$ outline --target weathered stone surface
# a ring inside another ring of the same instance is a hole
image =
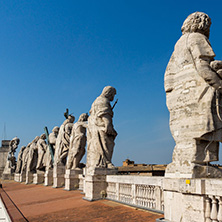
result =
[[[80,115],[78,122],[76,122],[73,126],[70,138],[70,146],[67,160],[66,167],[68,169],[79,169],[83,167],[80,164],[80,162],[85,153],[86,139],[86,132],[87,124],[88,114],[84,113]]]
[[[106,191],[107,187],[106,176],[109,175],[115,175],[119,172],[118,171],[117,169],[113,169],[105,168],[97,167],[99,168],[95,168],[89,172],[88,171],[87,173],[88,169],[86,169],[85,181],[84,186],[84,190],[85,196],[83,199],[90,201],[97,200],[105,198]]]
[[[88,119],[87,144],[88,144],[87,151],[87,171],[88,173],[96,168],[112,168],[114,167],[111,161],[114,147],[115,144],[114,141],[118,133],[114,129],[112,120],[113,116],[113,109],[109,103],[113,100],[116,93],[116,89],[110,86],[108,86],[103,89],[102,94],[98,97],[96,99],[91,106],[90,115]]]
[[[29,146],[27,161],[26,171],[27,173],[29,172],[36,173],[36,169],[38,158],[38,148],[37,143],[40,138],[39,136],[36,136],[34,140],[33,140]]]
[[[74,190],[79,189],[79,175],[83,173],[83,170],[79,169],[66,169],[64,177],[65,179],[65,188],[63,189],[68,190]]]
[[[21,173],[22,166],[22,162],[23,158],[22,159],[23,153],[26,147],[24,146],[22,146],[18,155],[17,162],[16,172],[15,170],[16,173]]]
[[[49,139],[48,137],[49,141],[48,142],[50,143],[52,150],[53,154],[55,153],[55,149],[56,139],[58,135],[59,129],[59,127],[57,126],[55,126],[52,131],[53,132],[49,134]],[[53,167],[52,157],[50,152],[49,145],[48,145],[45,156],[45,161],[46,171],[52,169]]]
[[[2,174],[4,170],[6,164],[8,152],[9,152],[9,146],[10,140],[2,140],[2,144],[0,148],[0,177],[2,177]]]
[[[45,169],[45,165],[46,161],[45,159],[46,155],[44,154],[46,154],[47,146],[45,139],[46,139],[46,135],[44,134],[42,134],[39,139],[37,143],[38,154],[38,158],[36,168],[37,170],[41,170],[44,171]]]
[[[21,172],[22,174],[26,174],[28,160],[30,147],[31,145],[31,143],[29,143],[26,147],[23,152],[22,159],[22,163]]]
[[[208,40],[211,21],[209,17],[204,13],[196,12],[187,17],[182,27],[183,34],[176,44],[172,55],[167,67],[165,74],[165,87],[167,102],[167,106],[170,112],[170,126],[171,132],[176,144],[173,154],[172,163],[168,165],[165,176],[170,177],[187,177],[191,178],[202,177],[222,177],[222,171],[216,168],[210,167],[206,171],[206,166],[209,162],[218,160],[218,154],[219,144],[222,140],[221,134],[222,130],[222,122],[220,116],[219,104],[222,104],[222,96],[219,96],[222,91],[222,81],[217,72],[220,67],[221,61],[216,63],[211,63],[214,60],[215,54]]]
[[[16,150],[18,147],[20,141],[19,138],[16,137],[12,139],[9,144],[9,150],[7,159],[5,167],[3,173],[3,179],[14,179],[14,175],[13,175],[16,169],[16,159],[15,154]]]
[[[26,172],[26,177],[25,184],[28,184],[33,183],[33,173],[29,171]]]
[[[33,174],[33,183],[36,184],[40,184],[44,183],[44,172],[42,171],[37,170],[37,173]]]
[[[60,164],[54,165],[53,172],[53,188],[57,188],[62,187],[65,185],[65,180],[64,176],[65,172],[65,167],[61,162]]]
[[[53,170],[51,169],[49,169],[45,171],[44,177],[45,177],[44,181],[44,185],[47,186],[52,186],[53,184]]]
[[[62,163],[64,166],[66,163],[66,161],[69,149],[70,141],[70,136],[74,120],[75,120],[75,117],[71,115],[68,116],[68,117],[63,123],[60,127],[58,135],[56,139],[55,152],[54,161],[54,165]]]

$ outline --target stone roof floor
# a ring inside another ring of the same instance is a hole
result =
[[[83,196],[80,191],[66,191],[61,188],[46,187],[42,185],[33,185],[35,184],[26,185],[23,183],[19,183],[12,181],[0,181],[2,183],[3,189],[0,188],[0,194],[13,221],[30,221],[37,222],[46,221],[68,221],[83,222],[87,221],[98,222],[106,221],[109,222],[113,221],[117,222],[132,221],[138,222],[141,221],[154,222],[158,218],[163,217],[163,215],[140,209],[128,206],[115,202],[107,200],[103,200],[90,202],[82,199]]]

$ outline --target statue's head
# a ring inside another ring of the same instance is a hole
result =
[[[206,14],[202,12],[197,12],[190,14],[186,19],[183,24],[181,30],[183,34],[188,33],[198,32],[205,35],[208,39],[209,37],[210,31],[211,21],[210,17]]]
[[[68,118],[69,122],[72,123],[75,121],[75,117],[73,115],[69,115]]]
[[[88,117],[88,113],[84,113],[82,114],[81,114],[78,121],[83,122],[83,121],[87,121],[89,116]]]
[[[16,137],[12,139],[11,142],[16,145],[18,145],[20,141],[21,140],[17,137]]]
[[[59,128],[60,127],[56,126],[52,129],[52,133],[53,131],[55,135],[58,135],[59,129]]]
[[[47,135],[43,134],[39,137],[44,140],[46,139],[46,136]]]
[[[116,94],[116,89],[114,87],[110,86],[108,86],[104,87],[104,88],[101,95],[102,95],[107,98],[111,101],[113,101],[114,97]]]

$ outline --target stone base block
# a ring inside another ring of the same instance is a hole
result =
[[[57,188],[62,187],[65,185],[65,180],[64,176],[65,172],[65,166],[55,166],[53,170],[53,188]]]
[[[33,173],[29,172],[27,174],[26,172],[26,177],[25,184],[29,184],[33,183]]]
[[[10,174],[4,174],[3,172],[2,179],[5,180],[14,180],[14,173]]]
[[[189,221],[196,222],[205,221],[204,213],[205,211],[204,201],[205,185],[205,181],[200,179],[173,179],[165,178],[164,181],[164,205],[165,207],[164,212],[165,220],[170,222],[181,221]]]
[[[83,170],[77,170],[67,169],[64,177],[65,179],[65,188],[63,189],[68,190],[75,190],[79,188],[79,175],[83,173]]]
[[[92,173],[88,174],[86,174],[85,179],[85,186],[84,188],[85,196],[83,199],[90,201],[98,200],[100,199],[104,199],[106,196],[107,183],[106,180],[106,175],[113,175],[117,174],[118,171],[115,169],[97,168],[92,171],[89,171]],[[86,172],[87,173],[87,169]]]
[[[37,173],[33,174],[33,184],[40,184],[44,183],[44,172],[40,172],[42,173]]]
[[[21,179],[20,177],[21,181],[19,182],[25,182],[26,180],[26,175],[27,174],[23,173],[21,175]]]
[[[44,175],[44,179],[45,177],[44,181],[44,185],[47,186],[52,186],[53,184],[53,170],[47,170]]]
[[[21,174],[19,173],[15,173],[14,177],[14,181],[19,182],[21,182]]]

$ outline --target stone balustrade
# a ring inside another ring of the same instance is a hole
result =
[[[151,209],[163,212],[164,208],[163,193],[162,185],[163,181],[163,177],[153,177],[141,176],[133,175],[135,176],[123,175],[108,175],[106,178],[106,182],[108,183],[107,190],[107,197],[108,199],[117,201],[131,205],[144,208]]]
[[[222,222],[222,197],[220,196],[212,196],[206,195],[205,200],[205,221],[208,222]]]
[[[222,183],[221,179],[206,179],[205,182],[205,199],[204,197],[205,205],[205,221],[208,222],[222,222],[222,191],[221,186],[222,188]]]

